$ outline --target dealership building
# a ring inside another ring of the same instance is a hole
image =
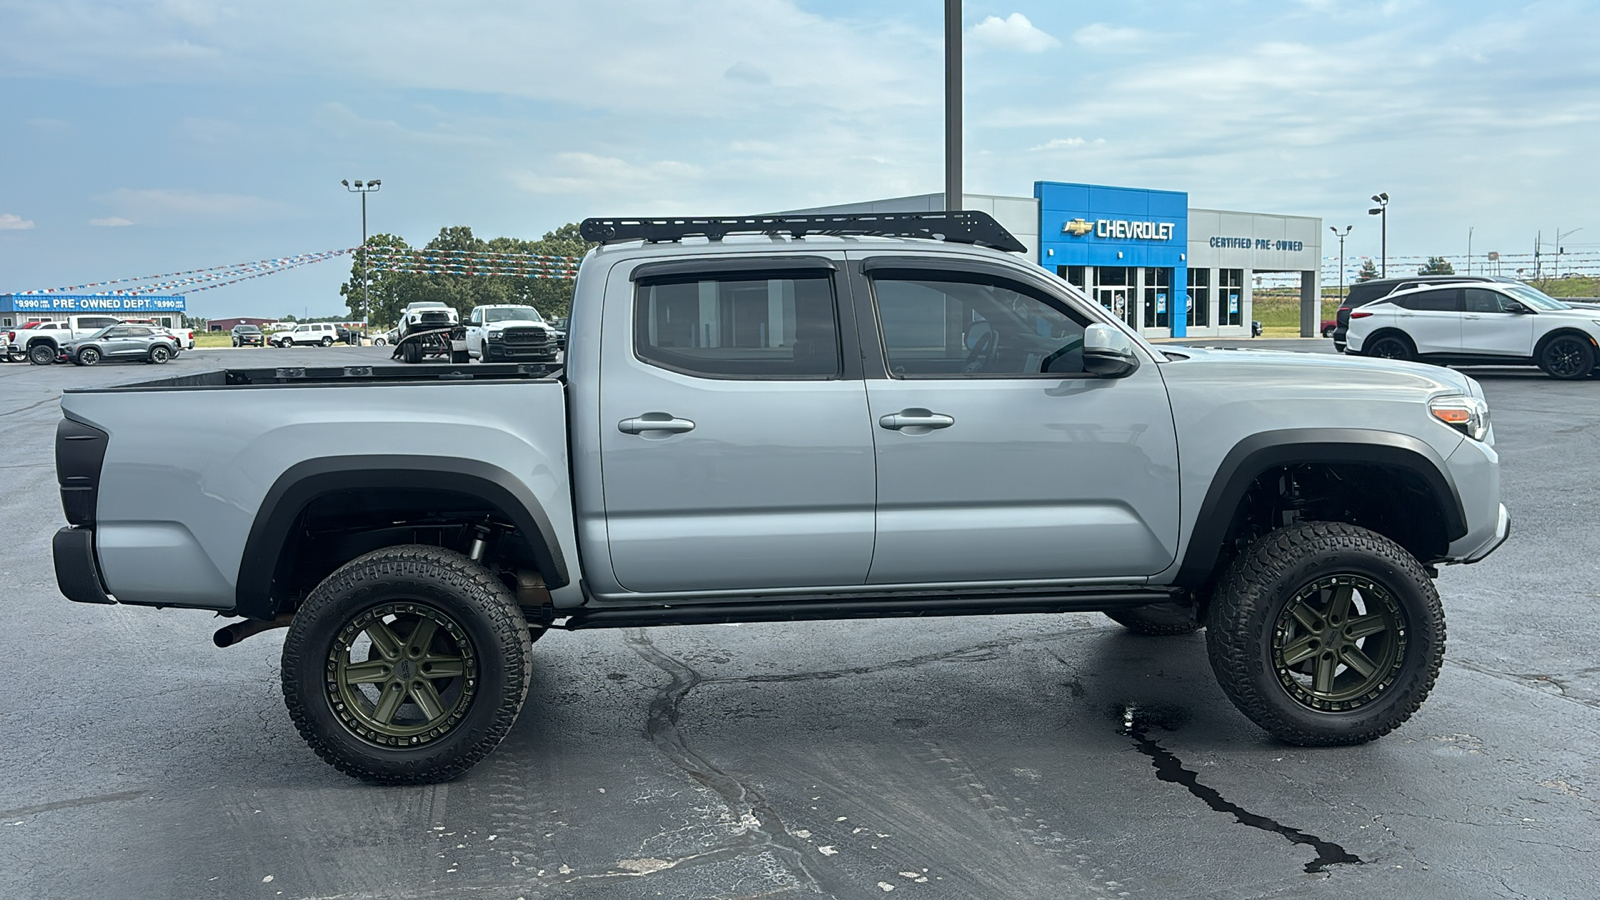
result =
[[[20,294],[0,294],[0,327],[19,327],[31,322],[66,320],[69,316],[84,314],[107,315],[122,319],[148,319],[164,327],[181,327],[186,301],[184,295],[80,294],[48,293],[24,293]]]
[[[1032,197],[966,194],[961,208],[988,212],[1025,245],[1030,259],[1075,286],[1148,337],[1221,337],[1250,335],[1253,279],[1263,273],[1298,273],[1302,336],[1314,336],[1319,322],[1321,219],[1317,218],[1189,207],[1186,192],[1043,181],[1035,183]],[[945,208],[943,193],[937,193],[788,212],[798,214],[938,211]]]

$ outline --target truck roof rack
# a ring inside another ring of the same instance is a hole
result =
[[[1026,252],[1026,247],[986,212],[967,210],[911,213],[871,213],[824,215],[776,215],[733,217],[587,218],[580,225],[580,235],[586,240],[606,244],[624,241],[673,242],[686,237],[704,237],[715,242],[730,234],[787,234],[798,239],[809,234],[911,237],[985,246],[1009,252]]]

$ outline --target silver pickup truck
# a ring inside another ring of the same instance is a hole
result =
[[[206,609],[243,619],[217,632],[219,646],[283,625],[282,688],[294,722],[314,752],[345,773],[379,783],[437,782],[465,772],[503,739],[527,696],[532,642],[552,629],[866,617],[1101,611],[1137,633],[1181,635],[1205,626],[1211,665],[1242,713],[1282,740],[1309,746],[1366,742],[1399,727],[1427,697],[1441,664],[1446,634],[1435,567],[1481,560],[1508,536],[1487,405],[1475,381],[1446,368],[1329,356],[1151,346],[1061,280],[1013,254],[1023,247],[984,214],[585,221],[582,233],[599,243],[577,275],[566,367],[493,364],[230,370],[64,394],[56,461],[68,526],[53,541],[58,585],[72,601]]]

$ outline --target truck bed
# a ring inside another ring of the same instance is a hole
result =
[[[540,379],[556,376],[563,369],[560,364],[475,363],[461,364],[294,367],[219,369],[100,388],[70,390],[65,393],[89,393],[107,391],[162,390],[280,385],[312,385],[411,384],[425,382],[474,382]]]

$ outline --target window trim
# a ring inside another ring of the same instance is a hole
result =
[[[635,360],[646,366],[693,378],[716,381],[823,382],[861,379],[859,353],[854,339],[853,306],[848,297],[848,288],[841,284],[836,263],[820,257],[759,257],[746,259],[701,260],[697,265],[680,265],[680,261],[646,264],[635,268],[630,276],[629,330],[631,335],[630,349]],[[642,290],[660,285],[697,283],[703,281],[766,281],[798,278],[824,280],[828,286],[834,316],[836,356],[836,370],[831,374],[724,374],[688,369],[645,356],[639,328]],[[791,265],[795,260],[820,262],[826,265]],[[752,263],[776,263],[776,267],[763,267]],[[647,270],[642,277],[639,270]]]
[[[1077,322],[1085,329],[1091,324],[1105,324],[1043,285],[999,265],[987,265],[981,260],[944,260],[921,257],[900,257],[881,256],[865,259],[859,268],[871,302],[871,319],[879,352],[878,364],[882,366],[882,378],[899,381],[1056,380],[1079,380],[1100,378],[1092,373],[977,373],[895,374],[889,357],[876,290],[877,279],[886,276],[872,272],[896,274],[891,280],[927,280],[1000,286],[1014,285],[1013,291],[1041,302]]]

